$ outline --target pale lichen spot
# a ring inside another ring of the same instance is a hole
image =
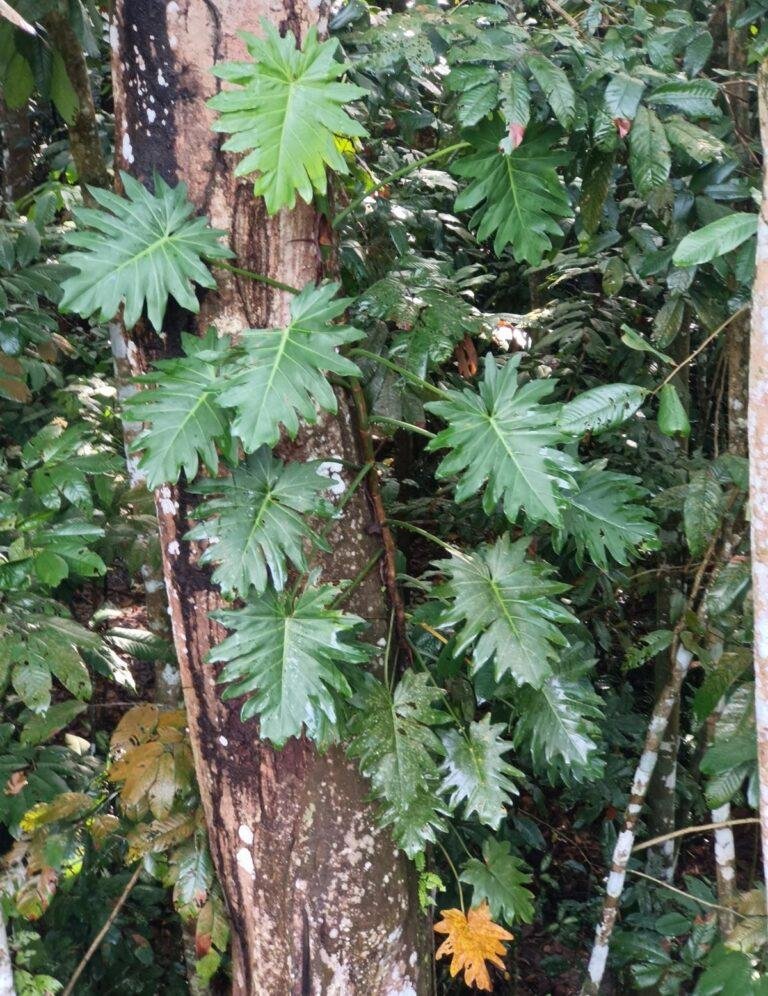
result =
[[[249,845],[253,845],[254,837],[253,830],[248,826],[243,824],[238,827],[238,836],[243,843]]]
[[[252,855],[250,850],[246,847],[242,847],[237,851],[236,858],[238,866],[253,878],[255,878],[255,869]]]

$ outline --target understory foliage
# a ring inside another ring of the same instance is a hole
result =
[[[188,201],[185,186],[120,177],[121,194],[93,189],[85,207],[71,165],[58,172],[39,150],[43,182],[22,201],[8,204],[0,233],[0,468],[0,679],[6,714],[0,730],[0,820],[8,841],[2,883],[21,993],[55,992],[70,975],[96,928],[75,921],[94,893],[114,902],[139,860],[145,873],[104,951],[90,962],[78,992],[184,991],[180,933],[193,937],[186,970],[208,981],[225,961],[228,927],[209,855],[183,712],[149,702],[135,676],[142,662],[172,667],[168,643],[114,601],[118,574],[131,601],[153,552],[147,496],[130,469],[152,489],[185,480],[198,498],[185,539],[227,603],[215,616],[228,634],[209,654],[224,698],[240,698],[242,723],[278,748],[302,733],[323,749],[341,742],[369,782],[380,822],[418,869],[422,907],[437,905],[438,958],[450,958],[441,992],[500,987],[504,975],[564,978],[583,958],[642,743],[644,721],[680,644],[697,660],[681,704],[679,753],[658,792],[672,809],[671,827],[644,811],[641,835],[709,822],[709,812],[729,804],[749,813],[757,804],[745,446],[727,341],[748,302],[755,255],[757,159],[735,88],[767,45],[760,3],[716,17],[711,3],[568,4],[425,3],[394,12],[353,0],[335,10],[330,39],[243,33],[248,59],[209,68],[230,85],[211,101],[216,124],[269,213],[313,202],[339,239],[333,279],[294,289],[286,327],[182,335],[178,355],[159,361],[117,397],[104,323],[147,321],[162,335],[168,303],[191,314],[233,252]],[[730,898],[736,925],[724,930],[710,852],[681,847],[678,882],[655,850],[634,859],[611,963],[625,992],[765,993],[763,907],[746,858]],[[321,462],[282,461],[274,447],[337,409],[337,390],[360,385],[374,437],[376,461],[402,600],[382,649],[344,604],[360,577],[329,585],[319,566],[333,519],[350,496]],[[19,59],[32,66],[31,43],[5,21],[0,28],[0,79],[8,106],[25,108],[34,85],[19,85]],[[182,922],[152,933],[168,889]],[[143,425],[123,456],[120,419]],[[728,65],[729,34],[746,47],[743,65]],[[108,688],[106,721],[88,701]],[[108,705],[116,684],[132,708]]]

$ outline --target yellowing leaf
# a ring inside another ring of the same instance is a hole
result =
[[[77,792],[62,792],[52,802],[36,804],[24,814],[20,822],[21,829],[25,832],[30,833],[45,825],[63,820],[74,819],[81,817],[94,807],[96,801],[93,797]]]
[[[448,935],[436,952],[436,959],[451,955],[450,973],[453,977],[463,970],[465,985],[474,985],[480,990],[493,991],[486,961],[503,970],[504,966],[502,958],[506,950],[503,941],[512,939],[513,935],[492,921],[487,901],[471,909],[467,915],[457,909],[441,911],[442,919],[434,927],[435,932]]]

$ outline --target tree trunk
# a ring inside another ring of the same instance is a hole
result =
[[[184,539],[191,502],[183,488],[161,488],[156,497],[165,577],[200,790],[206,812],[212,852],[233,927],[233,992],[238,995],[413,996],[430,991],[430,961],[409,867],[375,823],[367,798],[369,787],[339,749],[320,757],[307,740],[292,740],[278,753],[257,739],[257,727],[239,721],[239,703],[222,703],[213,667],[204,664],[205,654],[224,634],[207,616],[220,603],[217,591],[195,561],[195,552]],[[306,3],[267,4],[262,0],[185,0],[159,5],[146,0],[120,0],[112,28],[117,157],[121,166],[147,183],[155,170],[168,181],[184,180],[194,203],[215,227],[227,230],[239,265],[296,286],[318,279],[322,272],[319,217],[306,205],[268,220],[262,202],[254,200],[251,183],[235,180],[233,159],[222,154],[205,102],[220,86],[208,70],[215,61],[244,58],[245,51],[236,33],[239,29],[257,30],[260,16],[304,36],[307,27],[325,15],[325,7]],[[200,331],[213,321],[221,333],[284,323],[289,313],[287,297],[253,281],[227,278],[204,300],[199,318],[182,320]],[[324,566],[327,580],[355,577],[376,549],[370,513],[362,491],[348,503],[331,539],[335,550]],[[342,397],[338,417],[326,419],[281,453],[300,459],[333,457],[359,463],[358,445],[350,405]],[[355,591],[348,607],[370,621],[377,636],[389,614],[379,578],[371,574]],[[170,319],[164,341],[140,330],[129,355],[136,370],[150,357],[176,349],[181,322]]]
[[[760,791],[760,819],[764,877],[768,883],[768,217],[768,74],[768,60],[764,60],[758,72],[758,104],[763,158],[763,195],[758,221],[756,269],[753,291],[750,354],[748,427],[749,432],[751,540],[754,618],[755,701]]]
[[[85,185],[104,187],[109,186],[110,180],[100,141],[95,107],[85,55],[75,32],[64,14],[54,11],[44,17],[44,24],[64,62],[67,74],[78,100],[78,107],[73,120],[68,126],[70,150],[86,202],[88,197]]]
[[[0,143],[2,147],[2,186],[3,200],[9,204],[23,196],[32,186],[32,139],[30,129],[29,109],[26,105],[20,108],[10,109],[0,96]]]

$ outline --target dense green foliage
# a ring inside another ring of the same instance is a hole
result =
[[[332,39],[244,35],[250,61],[210,67],[233,87],[212,100],[220,131],[270,213],[312,199],[338,233],[338,280],[295,289],[286,327],[182,335],[180,355],[154,363],[130,398],[116,398],[102,322],[148,320],[161,334],[169,297],[192,314],[230,250],[187,201],[185,188],[155,180],[151,190],[123,173],[121,194],[94,189],[95,208],[78,205],[77,176],[60,173],[40,154],[43,185],[7,211],[0,233],[0,385],[3,446],[0,506],[0,673],[7,720],[0,729],[0,821],[14,847],[2,888],[23,993],[52,991],[70,975],[94,927],[79,921],[85,894],[113,897],[127,878],[109,879],[109,871],[140,859],[197,937],[198,971],[209,978],[224,960],[227,930],[204,834],[182,715],[144,704],[128,712],[113,733],[87,704],[95,686],[114,681],[132,695],[141,661],[169,664],[163,637],[128,621],[94,580],[124,575],[133,600],[149,534],[146,496],[132,489],[121,453],[119,414],[144,426],[129,446],[150,489],[185,479],[200,496],[186,539],[206,543],[199,561],[228,603],[215,617],[230,633],[211,653],[225,699],[245,696],[240,716],[277,747],[303,732],[322,748],[341,741],[370,782],[380,821],[420,871],[422,904],[488,903],[493,917],[522,934],[515,954],[542,978],[566,975],[583,955],[642,740],[643,723],[679,643],[699,662],[682,703],[678,754],[655,790],[679,825],[707,823],[710,808],[756,805],[745,461],[727,385],[730,359],[722,331],[748,300],[754,257],[756,158],[731,116],[728,32],[746,32],[754,59],[766,44],[759,3],[718,28],[709,4],[571,4],[564,20],[546,4],[417,6],[393,14],[354,0],[335,13]],[[624,991],[761,993],[764,932],[755,922],[753,874],[739,866],[736,929],[720,931],[712,860],[682,848],[678,892],[665,888],[675,871],[655,850],[628,887],[612,963]],[[318,562],[339,499],[319,465],[278,460],[271,448],[337,409],[337,390],[362,383],[405,606],[407,653],[393,631],[384,649],[367,644],[364,621],[344,609],[346,586],[324,583]],[[107,949],[90,963],[81,992],[127,992],[184,991],[179,940],[156,937],[162,890],[142,883]],[[34,88],[18,67],[33,57],[19,33],[1,25],[0,78],[8,105],[23,107]],[[526,956],[526,938],[555,941],[546,956]],[[37,83],[67,121],[65,94]],[[700,566],[705,596],[692,602],[690,586]],[[663,831],[651,807],[640,832]]]

